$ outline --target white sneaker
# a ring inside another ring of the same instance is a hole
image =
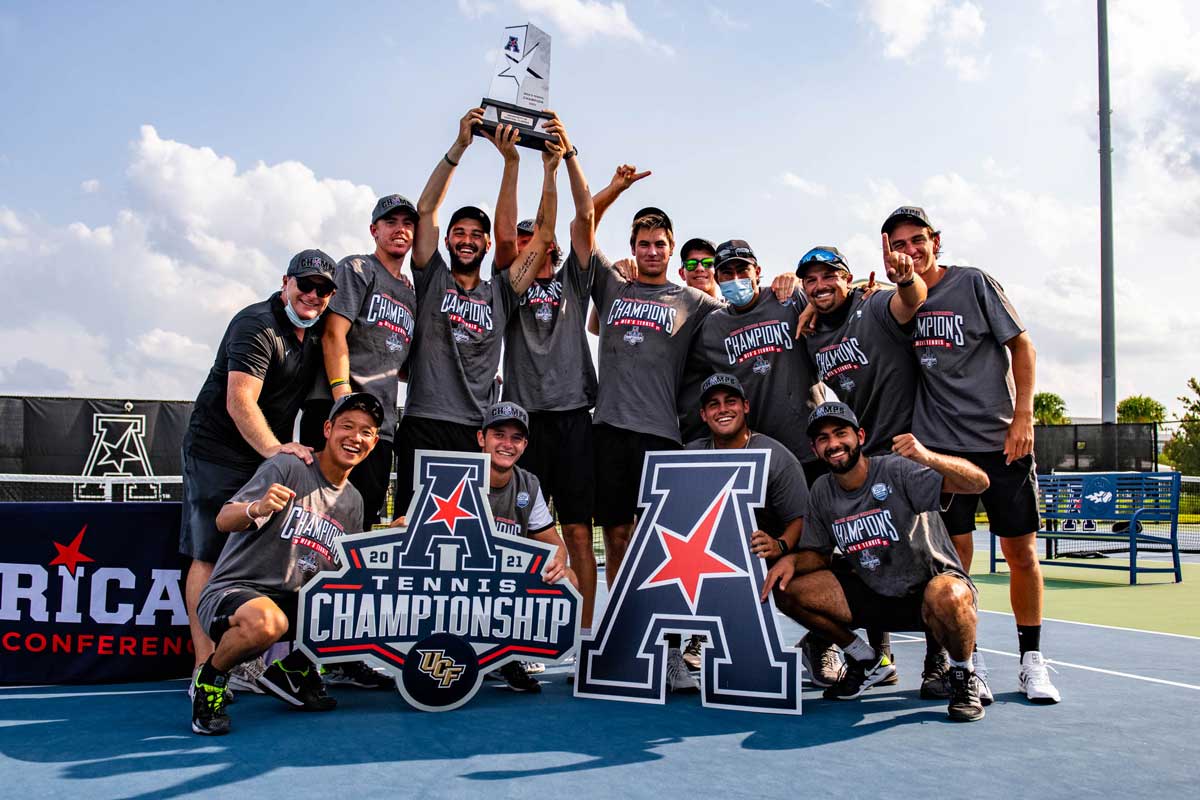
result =
[[[545,664],[541,662],[527,661],[523,661],[522,664],[527,674],[534,675],[543,673],[545,670]]]
[[[1052,685],[1048,671],[1054,669],[1047,664],[1042,654],[1038,651],[1028,651],[1022,656],[1019,677],[1019,687],[1031,702],[1041,704],[1052,704],[1060,702],[1060,692]]]
[[[683,658],[682,651],[678,648],[669,648],[668,652],[666,677],[668,691],[685,693],[698,692],[700,688],[698,681],[691,674]]]
[[[988,683],[988,671],[982,655],[979,651],[973,651],[971,658],[974,674],[974,678],[978,692],[980,701],[983,706],[991,705],[994,701],[993,694]]]
[[[259,694],[264,694],[264,690],[258,685],[258,679],[267,668],[264,660],[261,656],[242,663],[231,670],[228,683],[229,688],[248,691]]]

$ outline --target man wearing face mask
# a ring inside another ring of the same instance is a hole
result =
[[[192,558],[184,589],[197,667],[213,653],[213,642],[196,618],[196,606],[227,537],[218,531],[215,518],[224,504],[247,482],[264,459],[287,452],[311,465],[312,449],[291,441],[294,418],[315,377],[321,361],[320,328],[314,329],[335,291],[333,260],[321,250],[306,250],[292,257],[280,292],[239,312],[231,321],[218,348],[216,359],[196,400],[182,446],[183,492],[180,552]]]

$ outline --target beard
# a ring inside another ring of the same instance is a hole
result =
[[[849,452],[846,461],[840,465],[836,465],[832,463],[826,458],[821,459],[826,462],[833,474],[844,474],[849,472],[856,466],[860,459],[862,454],[862,445],[856,444],[854,448]]]
[[[455,251],[451,250],[449,253],[450,259],[450,268],[452,273],[459,274],[471,274],[479,272],[486,252],[481,250],[473,260],[469,262],[462,262]]]

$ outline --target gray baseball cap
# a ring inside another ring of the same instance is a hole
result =
[[[337,416],[345,410],[353,410],[357,408],[363,410],[373,418],[377,427],[382,426],[384,419],[384,408],[380,400],[370,393],[366,392],[354,392],[343,396],[334,402],[328,417],[330,421],[334,420]]]
[[[371,224],[375,223],[380,219],[394,212],[400,211],[410,214],[414,219],[419,219],[419,214],[414,204],[404,196],[397,194],[392,194],[379,198],[372,213]]]
[[[531,219],[528,219],[518,222],[516,227],[517,233],[525,235],[532,235],[535,230],[535,220]]]
[[[701,405],[706,401],[710,393],[719,389],[727,390],[746,400],[746,394],[742,384],[736,376],[726,373],[714,373],[701,384],[700,399]]]
[[[297,278],[309,276],[318,276],[334,282],[335,263],[331,257],[319,249],[308,249],[294,255],[289,263],[287,276]]]
[[[490,406],[486,411],[483,429],[486,430],[497,425],[510,422],[518,423],[527,437],[529,433],[529,426],[528,415],[525,409],[518,404],[508,401],[504,401]]]
[[[914,223],[924,227],[934,229],[924,209],[916,206],[901,206],[893,211],[887,218],[881,228],[881,233],[891,234],[895,227],[904,222]]]
[[[828,421],[836,421],[845,423],[857,430],[861,427],[855,414],[849,406],[840,402],[824,402],[812,411],[809,417],[806,430],[809,437],[813,438],[817,430]]]

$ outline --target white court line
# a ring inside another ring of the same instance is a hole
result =
[[[1194,640],[1200,641],[1200,636],[1196,636],[1126,627],[1099,624],[1053,618],[1043,618],[1044,621],[1114,630],[1142,633],[1146,634]],[[980,613],[998,614],[1011,617],[1015,616],[1010,612],[1006,612],[980,609]]]
[[[0,701],[8,700],[47,699],[85,697],[135,695],[158,693],[181,692],[179,687],[169,689],[154,689],[119,691],[58,692],[15,694],[0,693]]]

